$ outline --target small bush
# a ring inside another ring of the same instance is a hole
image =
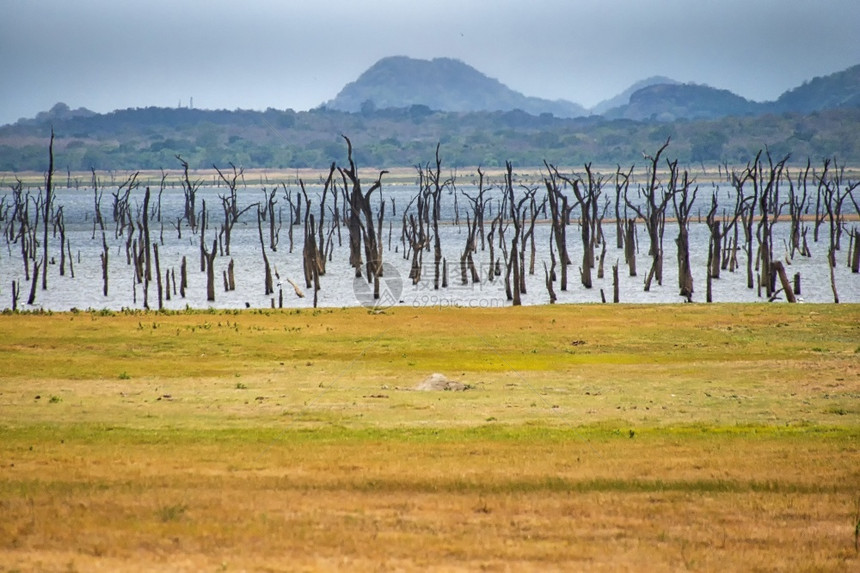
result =
[[[173,505],[165,506],[158,509],[157,514],[161,521],[166,522],[171,521],[175,521],[182,517],[187,510],[187,506],[183,504],[175,504]]]

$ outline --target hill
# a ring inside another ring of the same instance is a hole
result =
[[[799,113],[810,113],[827,109],[850,107],[860,107],[860,64],[842,71],[822,77],[817,77],[798,87],[784,93],[774,102],[768,106],[769,110],[776,113],[794,112]]]
[[[403,56],[394,56],[380,60],[359,76],[357,80],[346,85],[335,98],[324,104],[326,108],[340,111],[355,112],[408,107],[415,105],[424,105],[433,110],[456,112],[495,111],[507,111],[519,109],[533,115],[549,113],[559,117],[575,117],[587,115],[585,108],[577,104],[562,100],[553,101],[524,95],[485,75],[461,61],[448,58],[438,58],[431,60],[415,59]]]
[[[702,85],[690,84],[658,84],[645,87],[633,93],[628,104],[605,112],[604,116],[611,119],[652,120],[668,122],[684,119],[713,119],[729,116],[744,116],[753,115],[760,109],[760,105],[728,91]]]
[[[630,103],[631,96],[639,90],[653,85],[664,84],[679,84],[676,80],[663,76],[653,76],[636,82],[626,89],[614,97],[601,101],[589,110],[593,114],[602,115],[610,110],[624,106]]]
[[[860,163],[860,66],[805,83],[772,102],[754,103],[728,91],[700,85],[657,83],[633,91],[628,103],[599,115],[571,118],[546,107],[539,113],[525,105],[534,98],[516,99],[512,91],[455,60],[441,60],[426,69],[452,69],[451,77],[460,77],[461,91],[484,95],[495,86],[497,94],[506,94],[512,109],[505,111],[437,111],[431,107],[444,107],[441,99],[392,107],[394,99],[361,106],[359,112],[339,111],[327,105],[307,112],[271,109],[260,112],[147,107],[100,114],[59,104],[34,118],[0,127],[0,171],[44,171],[51,127],[56,132],[55,153],[58,170],[123,170],[176,168],[178,154],[195,169],[231,163],[249,168],[323,168],[346,153],[341,134],[349,134],[355,146],[355,158],[362,166],[383,168],[419,164],[433,157],[436,144],[441,142],[446,165],[495,167],[509,160],[519,167],[541,166],[544,160],[560,165],[576,165],[591,161],[610,165],[634,162],[671,136],[673,157],[685,162],[746,163],[766,145],[775,156],[791,153],[794,161],[835,157],[841,162]],[[360,82],[370,86],[394,81],[373,80],[374,74],[392,71],[406,59],[395,58]],[[417,79],[397,76],[404,85]],[[422,80],[432,85],[432,74]],[[414,69],[413,62],[405,62],[407,69]]]

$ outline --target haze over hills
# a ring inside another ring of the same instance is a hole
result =
[[[653,120],[663,122],[669,122],[684,119],[696,120],[703,119],[712,119],[728,116],[742,116],[753,115],[761,109],[762,105],[743,98],[729,91],[693,84],[667,84],[663,83],[646,86],[632,93],[627,104],[606,111],[603,115],[610,119]]]
[[[518,109],[534,115],[550,113],[558,117],[578,117],[588,114],[584,106],[563,100],[555,101],[526,96],[509,88],[497,80],[487,76],[459,60],[448,58],[436,58],[432,60],[415,59],[403,56],[394,56],[381,59],[360,75],[357,80],[346,85],[335,98],[323,104],[326,108],[349,112],[366,110],[410,107],[414,105],[424,105],[434,110],[460,112],[487,111],[507,111]]]
[[[690,83],[682,83],[664,76],[656,76],[639,81],[613,98],[601,102],[589,110],[578,104],[563,100],[552,101],[523,95],[460,61],[447,58],[423,60],[397,56],[380,60],[359,76],[357,80],[346,85],[335,98],[323,104],[326,108],[349,112],[368,111],[424,105],[433,110],[457,112],[521,110],[533,115],[548,113],[560,118],[602,115],[611,119],[670,121],[681,119],[715,119],[721,117],[793,112],[805,113],[838,107],[852,107],[860,105],[860,65],[822,78],[816,78],[785,93],[775,102],[753,102],[724,89]]]
[[[860,63],[847,69],[827,76],[814,78],[800,86],[784,93],[770,106],[770,111],[777,113],[790,112],[809,113],[826,109],[833,109],[860,106]]]
[[[631,96],[638,90],[654,85],[663,84],[671,85],[681,83],[665,76],[653,76],[636,82],[622,92],[611,98],[602,101],[588,110],[593,114],[602,115],[610,110],[627,105],[630,101]]]
[[[682,161],[745,163],[766,146],[772,153],[804,158],[832,157],[860,165],[860,66],[805,82],[771,102],[753,102],[725,90],[694,84],[682,84],[663,78],[645,80],[606,104],[621,103],[599,116],[571,103],[527,98],[454,59],[425,61],[388,57],[347,87],[330,103],[308,111],[268,109],[264,111],[151,107],[120,110],[102,115],[61,103],[35,117],[0,127],[0,171],[45,170],[45,153],[52,128],[56,134],[56,163],[68,171],[98,169],[158,169],[175,167],[179,155],[194,168],[211,168],[212,164],[268,168],[326,167],[345,152],[341,133],[351,136],[359,164],[386,168],[425,162],[440,142],[450,165],[500,165],[509,160],[518,165],[540,166],[545,159],[557,164],[578,164],[591,161],[613,164],[635,161],[671,136],[672,154]],[[431,99],[419,98],[410,90],[419,85],[418,95],[430,93]]]

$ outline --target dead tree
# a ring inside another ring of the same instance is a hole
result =
[[[412,259],[409,276],[415,286],[423,278],[423,254],[425,250],[429,251],[430,239],[427,229],[430,227],[424,222],[429,221],[428,211],[432,204],[427,186],[423,184],[422,173],[419,169],[419,189],[404,209],[402,218],[403,222],[402,240],[404,245],[404,259]],[[414,204],[415,212],[411,212]]]
[[[626,219],[624,227],[625,231],[624,247],[625,255],[625,261],[628,266],[628,273],[631,278],[637,276],[637,268],[636,263],[637,247],[636,218]]]
[[[329,173],[323,185],[322,194],[320,200],[319,217],[317,222],[318,234],[317,247],[321,250],[319,258],[318,274],[323,277],[326,272],[326,242],[324,236],[325,218],[326,202],[329,189],[331,189],[334,181],[334,175],[336,171],[336,163],[332,162],[330,166]],[[337,193],[333,192],[335,203],[335,214],[336,208]],[[329,244],[331,240],[332,233],[329,233]],[[332,220],[336,223],[337,217]]]
[[[144,273],[144,308],[149,309],[148,299],[149,285],[152,279],[152,275],[151,246],[149,224],[149,213],[150,187],[145,188],[144,202],[142,212],[142,224],[143,234],[142,239],[143,243],[145,268]]]
[[[388,171],[381,171],[377,179],[366,193],[362,191],[360,179],[352,155],[352,144],[348,137],[344,135],[348,148],[348,168],[338,168],[343,178],[351,184],[350,199],[350,238],[351,252],[350,263],[357,259],[359,266],[356,270],[356,278],[360,277],[361,255],[360,251],[362,240],[364,244],[366,279],[368,283],[373,285],[373,299],[378,299],[380,295],[380,285],[379,280],[383,275],[383,244],[375,229],[381,228],[384,215],[385,202],[380,200],[379,220],[375,224],[372,208],[371,197],[374,191],[381,189],[381,178]],[[359,235],[356,242],[352,236],[355,223]],[[358,257],[353,256],[352,246],[357,243]]]
[[[60,276],[65,276],[66,260],[66,239],[65,224],[63,212],[63,205],[57,208],[56,214],[54,217],[54,228],[59,232],[60,240],[60,267],[59,272]],[[73,270],[71,275],[74,276]]]
[[[41,264],[42,260],[35,260],[33,263],[33,278],[29,295],[27,303],[29,305],[33,305],[35,301],[36,296],[36,292]]]
[[[719,278],[721,270],[729,269],[729,272],[734,272],[738,265],[737,258],[739,235],[739,222],[743,217],[745,211],[749,210],[752,197],[744,197],[743,188],[743,183],[739,181],[739,185],[734,194],[735,205],[731,217],[726,214],[724,214],[720,232],[723,242],[721,261],[718,266],[712,266],[710,272],[713,278]],[[718,189],[714,189],[714,195],[716,195]]]
[[[21,238],[27,242],[27,247],[22,243],[26,266],[28,257],[32,260],[33,269],[31,287],[27,303],[29,305],[33,305],[35,301],[40,271],[45,272],[45,266],[48,262],[44,259],[40,259],[37,255],[38,243],[37,235],[43,207],[43,198],[41,192],[34,199],[34,205],[35,219],[32,226],[27,226],[24,230],[28,231],[26,237]]]
[[[843,177],[844,171],[835,166],[830,176],[829,172],[830,159],[825,159],[822,173],[818,178],[819,195],[824,206],[829,232],[828,265],[830,274],[831,287],[835,303],[840,303],[835,280],[836,251],[840,249],[840,238],[843,225],[842,210],[845,199],[850,196],[856,209],[857,204],[853,196],[854,190],[860,186],[860,182],[850,183],[842,189],[844,182]]]
[[[131,192],[139,186],[137,179],[139,173],[135,172],[126,179],[123,183],[119,185],[116,191],[112,192],[113,200],[112,209],[112,213],[115,225],[115,239],[124,235],[126,227],[131,227],[131,232],[129,236],[133,235],[134,227],[131,215],[130,202],[130,198]]]
[[[480,283],[480,275],[476,268],[473,255],[477,249],[477,237],[481,236],[482,251],[484,247],[483,220],[485,209],[485,199],[484,174],[482,170],[478,168],[479,181],[477,194],[473,197],[461,190],[461,194],[468,200],[472,208],[471,215],[467,213],[467,225],[466,244],[460,259],[461,277],[461,284],[468,285],[467,271],[470,275],[472,283]]]
[[[13,280],[12,283],[12,313],[17,312],[19,297],[20,299],[20,282]]]
[[[269,226],[269,247],[271,251],[276,252],[279,239],[280,225],[275,216],[275,212],[277,186],[269,191],[265,188],[263,188],[264,201],[262,215],[263,220],[268,222]],[[298,209],[297,218],[301,217],[301,208]],[[299,199],[299,205],[302,203]]]
[[[191,181],[189,174],[189,164],[177,154],[175,157],[179,161],[183,168],[183,176],[181,183],[185,199],[183,216],[194,233],[197,229],[196,194],[203,180]]]
[[[442,181],[441,174],[440,144],[437,143],[435,154],[435,164],[433,168],[428,164],[423,170],[419,169],[419,180],[424,183],[419,185],[426,188],[425,195],[429,197],[431,202],[431,207],[428,213],[432,224],[433,233],[434,257],[434,290],[438,290],[440,286],[440,276],[442,257],[441,240],[439,232],[439,219],[441,215],[441,201],[442,191],[453,184],[453,178]]]
[[[718,205],[718,198],[716,192],[712,196],[711,208],[706,219],[710,233],[709,234],[710,238],[709,242],[706,269],[706,302],[710,303],[713,302],[712,291],[713,274],[712,270],[715,263],[715,253],[719,249],[720,233],[720,228],[719,223],[716,218],[716,213]]]
[[[343,181],[344,207],[346,211],[345,217],[348,221],[349,241],[350,251],[349,262],[354,271],[355,278],[362,278],[362,259],[361,248],[362,236],[361,213],[361,203],[362,195],[360,185],[353,185],[351,191],[349,184],[351,180],[345,169],[339,167],[339,172]],[[351,142],[347,137],[343,136],[348,146],[348,155],[351,166]],[[353,165],[353,177],[357,178]]]
[[[556,169],[554,175],[572,187],[577,200],[576,205],[580,206],[580,229],[583,246],[583,254],[582,265],[580,269],[581,281],[584,287],[588,289],[593,287],[592,270],[595,266],[595,246],[599,238],[597,231],[597,224],[598,218],[597,211],[599,199],[604,183],[604,178],[593,173],[590,162],[584,166],[588,177],[584,181],[578,177],[573,179],[560,175]]]
[[[180,287],[179,291],[182,298],[185,298],[185,293],[188,286],[187,275],[187,260],[184,255],[181,260],[180,269]]]
[[[531,197],[528,203],[528,226],[523,233],[521,243],[521,252],[520,256],[521,266],[521,289],[524,294],[526,292],[525,273],[525,252],[526,244],[530,245],[528,275],[535,275],[534,265],[535,266],[536,253],[535,236],[534,232],[537,218],[540,212],[545,208],[547,199],[545,195],[540,205],[535,199],[537,188],[528,187],[523,185],[522,187]]]
[[[213,167],[216,171],[221,179],[227,186],[229,190],[229,195],[219,194],[224,214],[224,222],[222,225],[222,231],[224,238],[224,245],[223,252],[226,256],[230,256],[231,238],[233,228],[240,216],[253,207],[255,205],[250,205],[240,210],[238,206],[237,187],[239,179],[243,173],[243,169],[237,169],[233,163],[229,163],[233,171],[232,175],[228,178],[214,163]]]
[[[514,228],[514,232],[507,255],[506,289],[509,293],[509,297],[515,307],[522,304],[521,299],[523,279],[522,274],[522,267],[520,257],[522,250],[521,244],[523,233],[523,228],[526,216],[525,205],[534,198],[535,189],[527,189],[519,201],[515,201],[512,177],[512,165],[508,160],[506,164],[505,181],[505,195],[510,214],[511,221]]]
[[[676,240],[679,284],[679,295],[685,297],[688,301],[692,301],[693,287],[693,277],[690,263],[689,242],[689,220],[692,208],[697,194],[698,186],[694,187],[690,195],[691,181],[685,169],[682,178],[679,182],[677,161],[670,163],[670,184],[676,220],[679,228],[679,233]]]
[[[799,173],[797,181],[797,191],[793,180],[788,176],[789,186],[789,195],[788,204],[791,223],[789,235],[789,258],[793,259],[795,254],[799,252],[801,256],[807,257],[812,256],[806,243],[806,235],[807,231],[803,217],[808,207],[808,177],[811,167],[811,162],[808,158],[806,168]]]
[[[672,193],[664,188],[658,180],[657,173],[660,157],[671,141],[667,139],[654,156],[646,156],[650,161],[647,172],[648,176],[647,186],[639,188],[639,195],[644,197],[645,202],[644,211],[625,194],[625,203],[644,221],[649,237],[649,254],[652,258],[652,265],[646,278],[644,291],[649,291],[652,280],[656,278],[658,285],[662,285],[663,252],[662,245],[663,232],[665,225],[665,211],[672,198]]]
[[[53,183],[54,161],[53,147],[54,137],[53,126],[51,129],[49,148],[49,167],[46,178],[46,191],[44,205],[44,211],[43,256],[42,290],[47,290],[47,268],[49,259],[48,254],[49,221],[51,220],[51,210],[53,198]]]
[[[849,253],[848,264],[852,273],[856,273],[860,272],[860,229],[855,227],[849,234],[852,239],[853,250],[849,247]],[[860,182],[855,182],[849,185],[849,189],[847,195],[853,203],[855,214],[860,214],[860,205],[854,195],[855,190],[857,189]]]
[[[206,263],[207,287],[207,301],[211,302],[215,301],[215,292],[214,279],[215,275],[214,270],[214,263],[217,253],[218,240],[216,236],[213,241],[211,250],[207,251],[205,245],[203,248],[203,253]]]
[[[759,151],[752,163],[748,163],[746,167],[741,172],[733,171],[731,176],[736,195],[736,216],[739,210],[741,220],[743,224],[745,251],[746,249],[747,289],[752,289],[755,285],[753,246],[753,225],[755,217],[755,209],[758,202],[760,191],[759,187],[758,168],[762,151]],[[752,181],[753,191],[751,195],[745,195],[745,184]]]
[[[258,204],[256,204],[257,210],[257,217],[259,238],[264,266],[264,271],[265,275],[264,282],[265,295],[268,295],[274,292],[272,272],[266,252],[264,239],[262,230],[263,208]]]
[[[543,179],[547,190],[547,198],[550,209],[551,221],[551,231],[556,243],[556,249],[559,257],[560,275],[560,291],[567,291],[567,267],[571,264],[566,243],[566,227],[569,210],[567,197],[563,194],[560,188],[558,173],[554,166],[544,162],[549,174]]]
[[[292,198],[292,190],[287,187],[282,181],[281,185],[290,213],[290,218],[288,226],[288,237],[289,247],[288,252],[292,254],[294,247],[294,226],[301,224],[297,219],[297,208],[294,204]],[[301,205],[301,200],[299,197],[298,201]]]
[[[157,284],[158,310],[163,310],[163,286],[160,268],[160,262],[157,242],[152,244],[153,253],[156,272]],[[169,299],[169,289],[168,291],[168,301]]]
[[[305,205],[304,236],[303,259],[303,268],[306,288],[314,288],[316,292],[319,288],[319,276],[321,275],[320,268],[323,263],[316,240],[315,221],[314,217],[311,213],[311,202],[307,194],[304,183],[300,178],[299,183],[304,197]]]
[[[554,304],[557,300],[557,296],[554,290],[553,286],[552,273],[554,274],[555,258],[553,255],[552,260],[552,264],[553,268],[551,270],[547,268],[546,261],[543,261],[543,263],[545,274],[545,284],[548,292],[550,304]]]
[[[477,171],[479,177],[477,194],[473,197],[461,190],[461,194],[469,201],[472,207],[473,220],[473,224],[475,230],[473,234],[475,238],[480,237],[481,245],[481,250],[485,250],[485,243],[484,220],[486,203],[484,195],[487,190],[484,185],[484,179],[485,175],[479,166]],[[477,248],[477,244],[474,246]]]
[[[626,213],[622,216],[621,209],[622,197],[626,197],[629,189],[631,175],[634,168],[633,164],[626,172],[621,170],[621,166],[617,165],[615,180],[615,200],[614,204],[615,210],[616,238],[616,248],[620,249],[624,248],[625,225]]]
[[[770,153],[766,152],[768,163],[767,169],[760,163],[756,168],[760,190],[758,203],[760,218],[756,233],[759,245],[760,285],[764,286],[766,297],[770,300],[776,290],[776,272],[772,265],[774,260],[773,249],[773,229],[779,218],[783,206],[780,202],[780,182],[784,172],[785,164],[790,156],[786,156],[781,160],[774,163]]]

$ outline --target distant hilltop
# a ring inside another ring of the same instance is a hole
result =
[[[637,82],[620,94],[589,109],[568,100],[548,100],[524,95],[487,76],[459,60],[444,58],[426,60],[395,56],[381,59],[340,91],[335,98],[323,104],[324,108],[352,113],[425,106],[433,110],[450,112],[509,111],[518,109],[532,115],[551,114],[562,119],[599,114],[611,119],[670,121],[681,119],[713,119],[730,116],[750,116],[771,113],[808,113],[830,109],[860,106],[860,65],[827,76],[815,78],[783,94],[774,102],[755,102],[723,89],[691,83],[682,83],[664,76],[657,76]]]
[[[487,76],[459,60],[448,58],[438,58],[431,60],[415,59],[403,56],[382,58],[359,76],[357,80],[346,85],[335,98],[322,105],[329,109],[348,112],[372,111],[377,109],[400,108],[422,105],[434,110],[457,112],[496,111],[509,111],[518,109],[535,116],[547,113],[564,118],[585,116],[589,113],[583,106],[564,100],[548,100],[524,95]]]

